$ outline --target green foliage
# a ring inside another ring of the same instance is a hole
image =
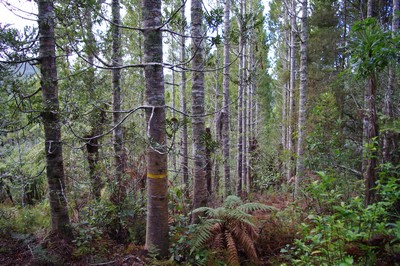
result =
[[[37,36],[37,29],[32,27],[25,27],[23,31],[20,31],[14,28],[11,28],[9,24],[0,25],[0,56],[3,60],[11,62],[16,61],[23,61],[31,58],[36,56],[38,51],[38,43],[34,41]]]
[[[365,78],[373,74],[381,71],[388,65],[389,61],[399,56],[399,41],[398,36],[393,38],[391,31],[383,31],[377,19],[375,18],[368,18],[362,21],[356,22],[352,25],[352,30],[350,46],[351,60],[358,76]]]
[[[307,146],[306,153],[306,164],[311,169],[329,171],[336,168],[341,165],[351,169],[356,168],[360,162],[360,158],[354,155],[354,141],[351,139],[345,139],[349,137],[342,133],[343,122],[340,114],[339,105],[332,92],[326,92],[319,95],[313,107],[310,111],[308,121],[308,133],[306,137]]]
[[[229,265],[239,265],[238,249],[241,247],[249,259],[254,262],[258,261],[256,250],[254,243],[258,235],[256,231],[255,218],[248,212],[259,210],[271,210],[274,208],[258,203],[248,203],[244,204],[239,197],[231,195],[226,198],[223,206],[216,208],[202,207],[194,210],[193,213],[197,213],[203,216],[200,223],[194,227],[191,237],[191,255],[203,248],[207,247],[216,252],[217,257],[224,260]]]
[[[143,219],[145,210],[141,202],[139,201],[135,204],[129,204],[129,208],[126,203],[121,206],[116,206],[108,201],[93,201],[86,205],[80,213],[80,219],[74,226],[76,232],[76,236],[74,242],[78,249],[80,255],[95,252],[98,247],[94,244],[101,239],[105,239],[112,238],[118,241],[127,241],[139,244],[144,243],[144,236],[145,219]]]
[[[362,198],[355,197],[346,202],[341,200],[339,191],[331,188],[332,178],[322,175],[321,181],[312,183],[310,190],[320,192],[311,194],[326,206],[331,206],[331,208],[308,215],[306,223],[302,223],[301,237],[295,240],[294,245],[281,251],[288,254],[294,264],[299,265],[351,265],[355,264],[368,265],[374,265],[380,259],[390,263],[393,256],[399,250],[398,223],[391,223],[392,207],[400,198],[399,185],[394,178],[386,177],[386,183],[380,181],[377,188],[381,201],[365,206]]]
[[[34,206],[27,206],[23,207],[17,206],[12,207],[5,205],[0,205],[0,232],[4,233],[9,232],[16,232],[24,234],[32,234],[42,230],[48,229],[50,226],[50,215],[49,217],[50,210],[48,201],[44,201]]]

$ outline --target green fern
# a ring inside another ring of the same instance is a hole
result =
[[[238,255],[238,247],[242,248],[249,259],[257,264],[258,259],[254,243],[258,237],[257,228],[254,222],[255,218],[249,212],[258,211],[273,210],[275,208],[258,203],[248,203],[244,204],[240,198],[236,196],[228,196],[225,201],[222,207],[215,208],[203,207],[194,210],[193,213],[200,214],[200,223],[196,225],[191,240],[191,253],[200,249],[200,248],[207,247],[219,254],[220,258],[225,260],[228,265],[240,265],[240,261]]]

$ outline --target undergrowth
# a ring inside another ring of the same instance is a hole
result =
[[[49,213],[50,213],[48,200],[47,200],[33,206],[29,205],[23,207],[21,206],[0,205],[0,232],[4,233],[9,232],[17,232],[23,234],[32,234],[38,231],[46,229],[50,227],[50,220]]]
[[[396,178],[383,176],[378,183],[377,190],[380,200],[375,203],[365,206],[363,198],[357,197],[344,200],[341,193],[331,185],[336,179],[319,172],[320,179],[310,184],[308,191],[312,193],[312,197],[318,202],[314,209],[310,210],[306,220],[301,225],[300,231],[293,243],[280,250],[293,265],[338,265],[342,266],[351,265],[396,265],[400,252],[400,225],[398,214],[393,212],[393,207],[400,198],[400,188]]]

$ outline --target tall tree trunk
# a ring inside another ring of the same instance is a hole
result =
[[[304,161],[304,148],[305,144],[304,141],[305,137],[304,134],[306,123],[306,96],[307,74],[307,20],[308,2],[307,0],[303,0],[302,3],[301,31],[300,34],[300,77],[299,96],[299,107],[298,130],[297,155],[295,187],[294,194],[295,199],[298,195],[299,185],[300,181],[304,178],[304,172],[305,168]]]
[[[161,64],[163,59],[162,44],[162,32],[158,29],[161,25],[161,0],[155,0],[151,1],[143,0],[143,13],[144,55],[144,63],[154,63],[145,67],[146,98],[148,106],[146,110],[147,130],[148,147],[146,156],[147,166],[147,180],[148,188],[147,211],[146,242],[146,250],[156,249],[160,257],[166,257],[168,254],[168,198],[168,187],[167,180],[168,170],[167,157],[165,99],[164,92],[164,81],[163,68]]]
[[[206,180],[207,192],[207,196],[211,196],[212,194],[212,162],[211,157],[212,151],[212,147],[208,146],[206,146],[206,156],[205,154],[206,162],[206,171],[205,176]],[[212,140],[211,128],[206,128],[205,138],[207,141],[208,144],[210,140],[211,142]]]
[[[171,144],[171,150],[172,152],[168,154],[171,156],[172,166],[173,172],[176,173],[177,169],[177,152],[175,142],[175,135],[177,132],[176,133],[174,129],[173,135],[174,133],[174,137],[173,140]],[[176,95],[175,74],[176,74],[174,69],[172,69],[172,114],[172,118],[175,119],[176,119],[175,114],[176,116],[176,111],[175,101]],[[174,40],[172,38],[171,43],[174,47],[175,45]]]
[[[375,103],[377,86],[375,73],[370,73],[364,93],[364,110],[365,112],[363,120],[363,157],[362,168],[365,185],[365,201],[366,205],[373,204],[376,200],[376,193],[375,189],[376,185],[377,177],[376,169],[377,165],[377,150],[372,146],[377,145],[373,142],[377,141],[378,134],[378,130],[376,106],[376,101]],[[367,17],[372,17],[372,11],[373,9],[372,0],[368,0]]]
[[[288,112],[288,102],[289,82],[285,79],[282,89],[282,117],[281,128],[282,162],[282,176],[287,177],[288,160],[287,159],[288,146],[287,144],[288,122],[287,114]],[[283,69],[289,73],[290,51],[289,45],[284,47],[284,55],[282,56],[283,60]],[[289,18],[289,10],[285,9],[284,17],[284,21],[285,25],[290,25]],[[290,45],[290,34],[288,28],[284,34],[284,39],[285,43]]]
[[[111,181],[111,184],[116,184],[111,186],[112,190],[111,195],[111,201],[116,204],[121,203],[125,197],[125,187],[123,181],[123,174],[126,167],[126,156],[124,151],[122,125],[120,125],[121,119],[121,104],[122,100],[121,95],[121,71],[120,67],[122,62],[121,38],[119,25],[121,21],[120,14],[120,0],[112,0],[112,19],[113,23],[111,27],[112,29],[112,64],[114,68],[112,72],[113,107],[113,123],[115,128],[113,132],[113,139],[115,162],[115,182]]]
[[[101,196],[101,191],[103,187],[103,183],[101,179],[99,168],[99,138],[98,136],[102,134],[103,128],[103,124],[105,121],[106,115],[104,111],[98,110],[93,110],[93,115],[91,116],[92,124],[91,132],[85,137],[88,139],[86,143],[87,155],[88,164],[89,168],[89,173],[91,185],[91,194],[93,195],[94,199],[99,200]]]
[[[289,96],[288,115],[288,131],[287,136],[288,140],[287,141],[288,146],[287,169],[287,180],[290,181],[292,177],[293,167],[293,158],[294,149],[293,136],[294,104],[294,99],[296,80],[296,0],[292,0],[290,15],[291,19],[291,26],[290,49],[290,80],[289,93],[288,91]]]
[[[181,161],[182,181],[185,185],[187,190],[189,186],[188,151],[188,133],[185,113],[187,112],[186,97],[186,71],[183,70],[181,73],[180,94],[180,106],[182,114],[182,120],[183,122],[181,134]],[[186,39],[185,35],[186,29],[185,8],[186,0],[182,0],[181,17],[182,24],[181,27],[181,38],[180,57],[180,61],[183,62],[186,60],[186,46],[185,48]]]
[[[364,108],[365,112],[363,122],[363,145],[364,149],[363,154],[363,174],[365,182],[366,191],[365,192],[367,205],[374,203],[376,200],[376,190],[375,192],[377,177],[376,169],[377,165],[377,151],[373,147],[376,143],[378,135],[378,129],[376,108],[375,101],[377,85],[376,83],[375,72],[368,78],[368,83],[366,87],[364,98]]]
[[[246,151],[247,155],[246,166],[246,174],[245,179],[246,177],[247,188],[246,192],[249,194],[251,191],[252,185],[252,181],[251,172],[253,161],[253,153],[254,155],[252,143],[254,142],[255,136],[253,129],[253,123],[252,123],[254,114],[253,109],[254,80],[253,78],[254,64],[255,64],[254,59],[254,43],[253,41],[254,33],[251,29],[249,40],[248,64],[247,69],[248,67],[248,75],[247,98],[248,96],[247,103],[248,116],[246,121],[247,133],[247,140],[246,138],[247,146]],[[251,9],[249,13],[252,13]],[[254,22],[252,26],[254,27]]]
[[[89,174],[91,185],[91,193],[95,200],[99,200],[101,196],[101,191],[104,185],[101,179],[99,168],[99,139],[97,136],[101,135],[103,131],[103,124],[105,121],[106,116],[105,111],[99,110],[95,107],[90,118],[91,129],[89,134],[85,137],[88,139],[86,143],[87,154],[87,158],[89,169]],[[95,68],[93,67],[94,63],[95,45],[95,38],[93,32],[93,24],[91,11],[92,7],[88,7],[85,9],[86,29],[86,35],[87,41],[85,46],[89,65],[88,75],[84,82],[88,91],[89,97],[94,94],[95,82]]]
[[[224,13],[224,53],[223,86],[223,101],[222,120],[223,118],[222,125],[223,123],[222,132],[223,160],[224,168],[224,196],[225,198],[231,194],[232,188],[230,172],[230,126],[229,128],[230,120],[230,107],[229,109],[230,103],[230,43],[229,39],[230,23],[230,8],[231,4],[230,0],[225,0]]]
[[[55,21],[54,4],[52,0],[38,0],[39,46],[40,67],[41,77],[41,87],[43,103],[43,110],[42,114],[45,138],[46,170],[49,192],[50,213],[51,223],[51,231],[59,236],[68,240],[72,239],[72,232],[69,219],[64,181],[64,170],[62,149],[61,136],[61,122],[59,116],[59,109],[57,77],[55,41]]]
[[[247,146],[247,113],[248,87],[249,86],[248,79],[248,71],[247,67],[249,52],[249,44],[245,38],[244,49],[244,53],[243,58],[244,56],[243,67],[243,82],[242,91],[243,89],[242,95],[243,99],[242,106],[242,131],[243,129],[242,136],[242,170],[243,192],[247,192],[248,188],[247,177],[247,157],[248,153]],[[244,3],[244,14],[246,14],[246,3]]]
[[[220,70],[221,64],[219,48],[218,47],[216,52],[217,56],[217,62],[215,74],[215,113],[214,121],[215,131],[215,141],[218,143],[222,143],[222,125],[223,121],[221,119],[221,106],[220,102],[221,98],[220,87]],[[213,162],[214,174],[212,179],[211,192],[212,194],[217,195],[219,186],[219,182],[220,178],[219,176],[220,168],[219,160],[215,159]]]
[[[242,166],[243,160],[243,111],[242,113],[243,107],[243,91],[244,81],[243,77],[244,53],[244,49],[243,16],[244,0],[240,0],[240,9],[239,22],[238,20],[239,26],[239,77],[238,96],[239,100],[238,101],[238,112],[237,110],[238,116],[238,142],[237,165],[237,173],[238,177],[237,184],[237,192],[239,195],[242,193],[243,183],[242,169],[243,165]]]
[[[389,66],[389,76],[388,83],[385,89],[384,104],[384,112],[385,118],[389,121],[393,119],[393,101],[392,101],[394,94],[394,84],[396,75],[395,73],[397,62],[392,62]],[[383,141],[383,156],[384,162],[392,162],[392,154],[397,148],[396,142],[394,138],[394,134],[389,131],[385,131]],[[399,0],[393,0],[392,25],[392,34],[394,38],[399,28]]]
[[[203,139],[205,134],[204,113],[204,53],[203,44],[204,40],[203,27],[203,15],[202,6],[203,2],[200,0],[192,0],[191,5],[191,25],[192,47],[193,56],[192,61],[192,68],[194,71],[192,85],[192,122],[194,150],[193,149],[194,165],[194,186],[193,207],[196,208],[202,207],[207,205],[207,192],[205,176],[205,166],[206,168],[205,155],[206,151]],[[196,222],[196,215],[192,221]]]

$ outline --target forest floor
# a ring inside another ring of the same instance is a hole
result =
[[[142,246],[136,246],[132,244],[122,244],[103,236],[100,240],[97,240],[90,250],[83,250],[76,247],[76,245],[69,244],[63,241],[55,240],[44,231],[33,234],[25,234],[14,232],[6,232],[0,233],[0,265],[106,265],[154,265],[147,256]],[[262,265],[277,265],[278,262],[283,262],[280,253],[280,249],[293,241],[295,233],[289,226],[282,226],[277,219],[270,219],[269,214],[264,212],[257,212],[253,214],[263,221],[260,225],[260,240],[256,244]],[[266,204],[274,207],[278,210],[284,210],[291,202],[288,196],[267,196],[259,194],[252,195],[252,201]]]
[[[75,247],[62,241],[54,241],[41,236],[27,235],[8,232],[0,235],[0,265],[6,266],[17,265],[88,265],[131,265],[136,266],[147,265],[143,249],[139,248],[133,249],[128,246],[116,243],[106,242],[99,244],[104,250],[100,252],[101,256],[81,256]]]

